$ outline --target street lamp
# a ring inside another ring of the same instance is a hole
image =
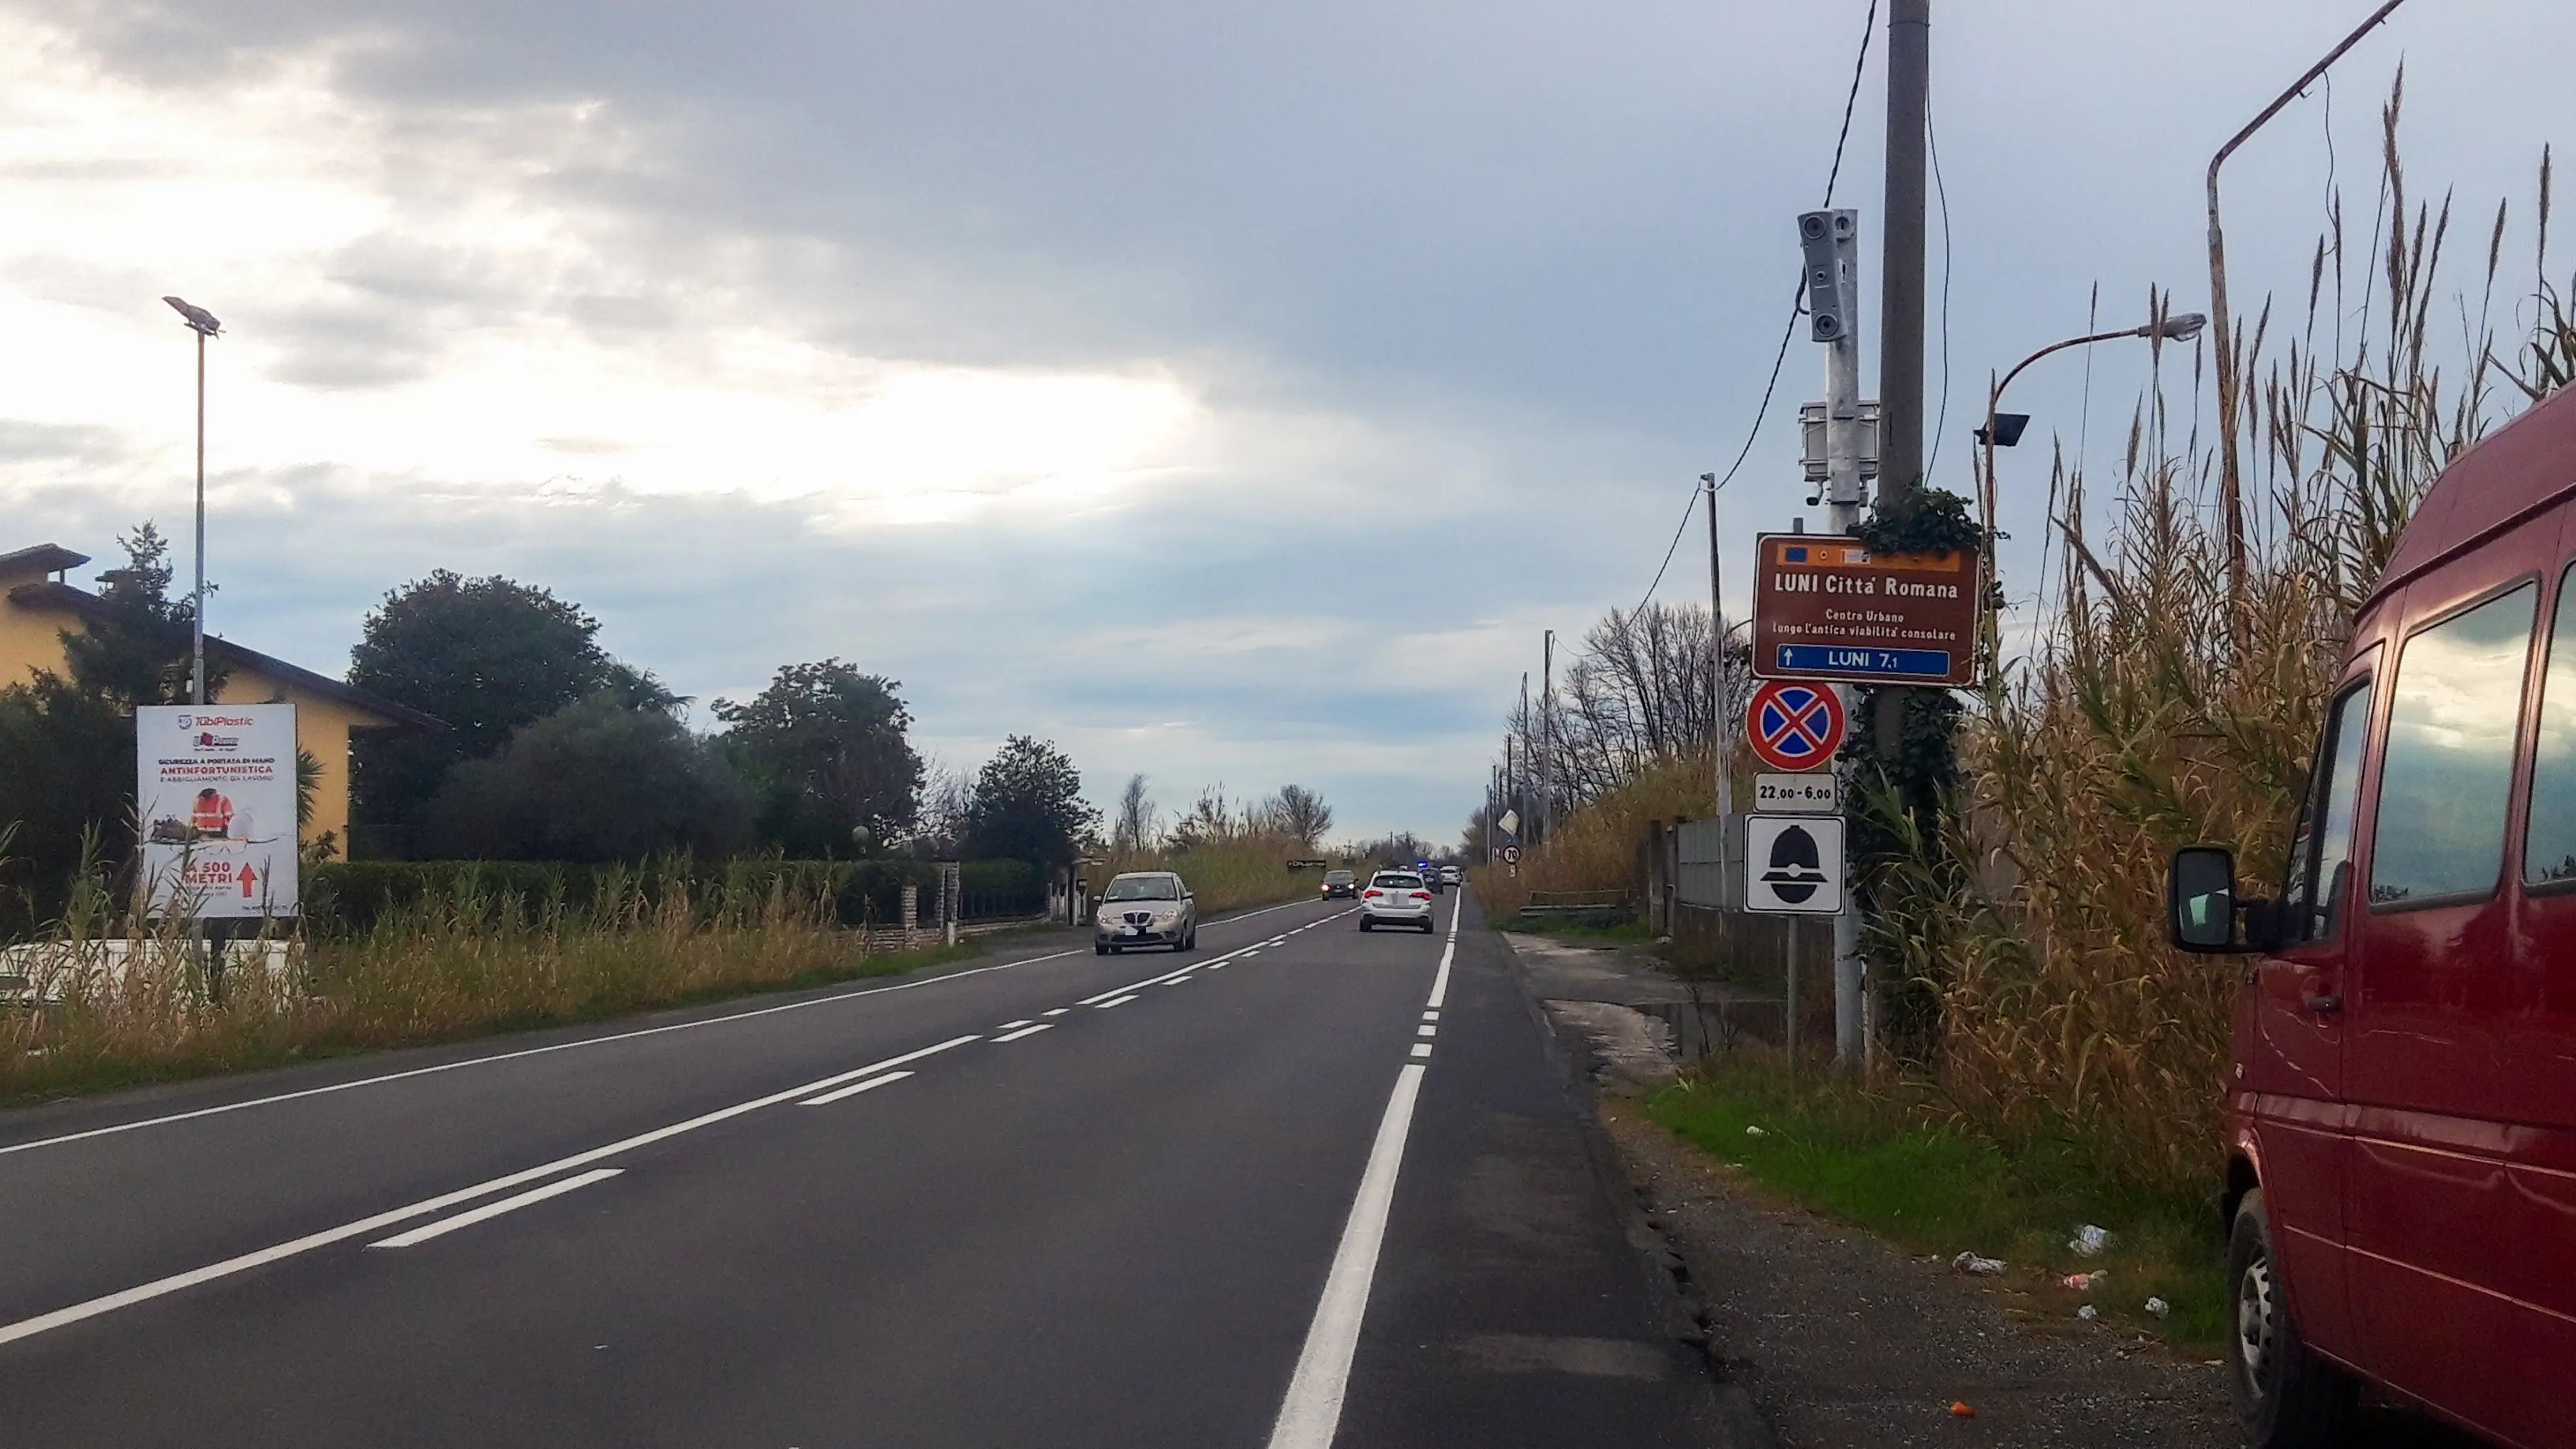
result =
[[[205,342],[221,332],[221,324],[211,313],[174,295],[162,299],[182,316],[185,325],[197,335],[197,383],[194,583],[192,609],[191,704],[201,707],[207,702],[203,623],[205,588]]]
[[[2016,446],[2029,417],[1999,412],[2003,392],[2023,370],[2046,356],[2069,349],[2117,339],[2149,338],[2186,343],[2199,337],[2207,326],[2207,318],[2198,312],[2166,316],[2138,327],[2095,333],[2062,340],[2035,351],[2002,375],[2000,381],[1991,382],[1985,426],[1975,433],[1982,448],[1983,470],[1980,504],[1981,521],[1990,543],[1983,553],[1981,594],[1994,578],[1995,563],[1991,543],[1995,521],[1996,497],[1995,448]]]

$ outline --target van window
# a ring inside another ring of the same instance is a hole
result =
[[[2576,565],[2562,576],[2542,690],[2526,830],[2524,880],[2533,884],[2576,880]]]
[[[2372,855],[2370,901],[2376,907],[2489,894],[2499,879],[2522,686],[2539,593],[2534,581],[2417,632],[2405,642],[2392,690],[2392,712],[2384,749]]]
[[[2328,940],[2338,933],[2351,890],[2348,866],[2353,851],[2360,783],[2373,691],[2367,680],[2339,697],[2331,708],[2315,766],[2311,792],[2291,854],[2291,873],[2284,892],[2285,922],[2292,941]]]

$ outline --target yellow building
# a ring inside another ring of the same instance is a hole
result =
[[[309,843],[328,833],[343,856],[349,840],[350,737],[357,731],[408,728],[444,728],[434,717],[211,634],[205,640],[209,671],[222,676],[212,703],[289,703],[295,705],[299,748],[320,763],[320,775],[302,838]],[[89,562],[88,557],[51,543],[0,554],[0,685],[23,683],[36,671],[67,672],[61,634],[82,631],[100,602],[97,596],[66,583],[62,575]]]

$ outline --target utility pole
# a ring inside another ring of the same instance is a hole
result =
[[[1826,345],[1825,454],[1829,533],[1849,535],[1859,523],[1863,497],[1861,477],[1861,424],[1857,314],[1858,281],[1857,211],[1842,209],[1803,213],[1799,220],[1813,339]],[[1867,987],[1857,900],[1846,890],[1842,911],[1834,917],[1834,984],[1837,1065],[1845,1071],[1858,1071],[1867,1054],[1864,999]]]
[[[1731,780],[1732,726],[1726,682],[1726,630],[1722,600],[1722,572],[1716,474],[1707,472],[1700,476],[1704,485],[1708,524],[1711,583],[1712,652],[1712,732],[1714,797],[1720,818],[1732,813]],[[1721,879],[1725,870],[1723,831],[1721,826]]]
[[[1519,724],[1521,740],[1522,770],[1519,793],[1520,799],[1519,807],[1524,819],[1524,842],[1534,848],[1540,839],[1535,807],[1531,802],[1526,780],[1532,771],[1528,679],[1527,671],[1522,671],[1520,686]]]
[[[1552,702],[1552,660],[1554,632],[1551,628],[1543,633],[1543,665],[1541,711],[1545,745],[1539,768],[1541,807],[1548,828],[1547,833],[1552,841],[1554,794],[1554,778],[1557,766],[1557,753]]]
[[[1924,484],[1925,148],[1928,101],[1929,0],[1893,0],[1889,20],[1880,377],[1879,504],[1883,516],[1891,503],[1906,502]],[[1901,744],[1907,688],[1878,688],[1869,727],[1882,758],[1893,757]]]

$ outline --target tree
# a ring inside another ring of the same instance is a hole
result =
[[[1083,840],[1099,828],[1100,813],[1082,799],[1080,771],[1054,743],[1014,734],[978,774],[969,808],[966,844],[975,858],[1012,858],[1048,865],[1071,862]]]
[[[626,696],[607,690],[516,731],[497,755],[457,765],[425,814],[428,843],[454,858],[634,861],[676,849],[718,858],[740,851],[751,839],[752,796],[716,746],[693,735],[666,711],[633,708]]]
[[[184,702],[189,684],[193,601],[169,599],[168,544],[148,521],[120,539],[127,562],[99,574],[99,605],[79,631],[62,631],[67,673],[38,670],[31,679],[0,686],[0,829],[16,826],[7,860],[0,860],[0,932],[20,932],[58,917],[88,838],[99,861],[123,861],[132,849],[135,772],[133,709],[138,705]],[[210,670],[209,691],[221,681]]]
[[[351,683],[446,721],[446,732],[408,731],[361,735],[356,743],[352,783],[357,811],[370,825],[413,825],[454,765],[494,756],[517,730],[606,691],[633,707],[667,711],[682,702],[650,675],[613,660],[595,641],[600,623],[577,606],[542,589],[497,576],[470,579],[443,569],[389,594],[362,625],[362,639],[352,651]]]
[[[1148,792],[1148,776],[1138,773],[1131,776],[1122,791],[1111,829],[1111,848],[1114,854],[1132,854],[1144,851],[1155,834],[1159,813]]]
[[[760,792],[759,833],[794,856],[835,856],[854,850],[853,830],[865,828],[873,841],[884,842],[910,830],[917,821],[925,766],[906,738],[911,719],[893,680],[864,673],[838,659],[781,667],[771,685],[745,703],[717,699],[712,712],[731,726],[725,738],[738,764]]]
[[[1294,837],[1304,846],[1312,848],[1331,827],[1334,816],[1331,807],[1316,793],[1294,784],[1282,787],[1272,802],[1269,813],[1274,824],[1284,833]]]

